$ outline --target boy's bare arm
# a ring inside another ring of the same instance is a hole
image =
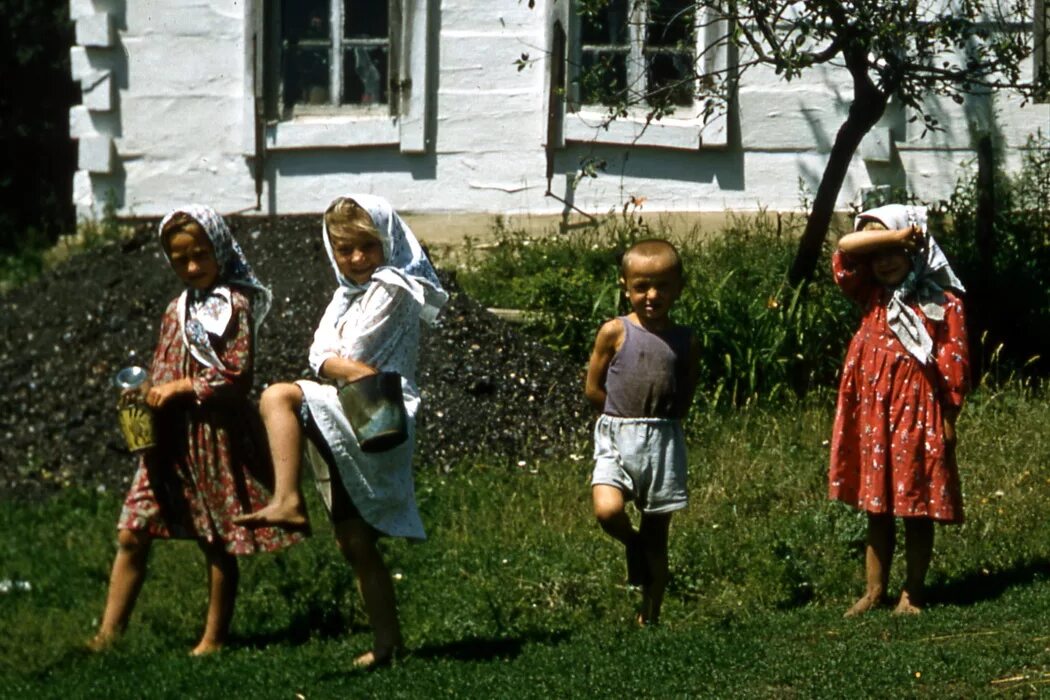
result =
[[[603,410],[606,397],[605,381],[609,365],[618,347],[621,343],[624,332],[622,324],[619,320],[615,319],[606,322],[598,331],[588,364],[584,393],[591,405],[599,412]]]
[[[855,232],[844,235],[838,242],[838,249],[848,254],[863,254],[886,248],[902,247],[910,251],[915,249],[922,238],[922,231],[915,226],[902,229],[888,230],[868,230]]]
[[[331,379],[340,379],[350,382],[378,373],[376,369],[369,365],[349,358],[339,357],[329,357],[322,365],[320,369],[320,376]]]

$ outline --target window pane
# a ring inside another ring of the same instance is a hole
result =
[[[329,103],[329,51],[324,48],[297,47],[293,45],[286,48],[285,61],[285,71],[284,98],[285,106],[296,104],[316,105]]]
[[[389,38],[389,6],[387,0],[346,0],[344,16],[344,38]]]
[[[585,51],[582,56],[582,64],[579,78],[581,99],[584,104],[613,104],[617,99],[622,97],[627,83],[627,56],[625,52],[602,51]]]
[[[281,31],[283,40],[295,42],[302,40],[330,40],[330,16],[328,0],[309,0],[289,1],[285,0],[282,4]]]
[[[581,39],[583,45],[619,45],[626,44],[628,40],[627,28],[628,16],[628,0],[610,0],[607,6],[597,10],[592,14],[585,14],[581,16]]]
[[[344,53],[344,83],[343,98],[345,103],[354,104],[385,104],[389,102],[387,93],[389,56],[388,47],[383,46],[349,48]]]
[[[649,54],[648,59],[647,75],[650,95],[647,101],[651,104],[667,103],[680,106],[692,105],[693,99],[693,53],[684,53],[661,52]]]
[[[693,50],[696,44],[695,21],[695,6],[693,0],[650,0],[648,18],[646,29],[646,46],[651,47],[665,47],[676,46]]]

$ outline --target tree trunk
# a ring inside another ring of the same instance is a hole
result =
[[[889,96],[876,90],[858,90],[848,113],[847,118],[838,131],[816,194],[807,223],[801,238],[798,250],[789,273],[789,282],[793,287],[812,279],[834,211],[835,204],[853,157],[863,138],[878,121],[884,112]]]

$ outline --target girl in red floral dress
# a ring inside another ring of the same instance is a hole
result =
[[[124,631],[146,574],[149,549],[154,538],[196,539],[208,563],[209,603],[204,633],[192,653],[197,656],[218,650],[224,643],[232,616],[238,579],[236,556],[275,550],[294,542],[298,537],[272,527],[249,529],[233,522],[234,517],[262,507],[271,497],[263,482],[272,483],[272,470],[259,417],[250,401],[255,333],[270,307],[271,293],[259,282],[222,218],[210,208],[194,205],[171,212],[160,224],[160,243],[174,271],[188,288],[167,306],[153,358],[146,401],[155,413],[156,445],[141,456],[118,522],[118,551],[113,565],[106,605],[99,630],[88,646],[95,651],[106,648]]]
[[[957,294],[965,291],[935,241],[927,234],[925,208],[890,205],[861,213],[854,232],[843,237],[833,258],[834,279],[844,293],[863,307],[863,319],[849,346],[841,379],[831,449],[829,496],[867,512],[866,592],[845,614],[853,617],[880,603],[886,594],[895,541],[895,517],[904,519],[906,578],[895,614],[920,613],[924,581],[931,559],[934,536],[933,522],[958,523],[963,519],[961,492],[955,456],[955,423],[969,385],[968,349],[963,306]]]

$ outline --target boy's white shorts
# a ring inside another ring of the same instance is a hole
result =
[[[686,507],[688,500],[686,483],[687,459],[683,432],[680,420],[659,418],[624,418],[602,414],[597,420],[594,431],[594,454],[595,464],[591,485],[609,485],[620,489],[628,500],[634,501],[641,512],[653,514],[672,512]]]

